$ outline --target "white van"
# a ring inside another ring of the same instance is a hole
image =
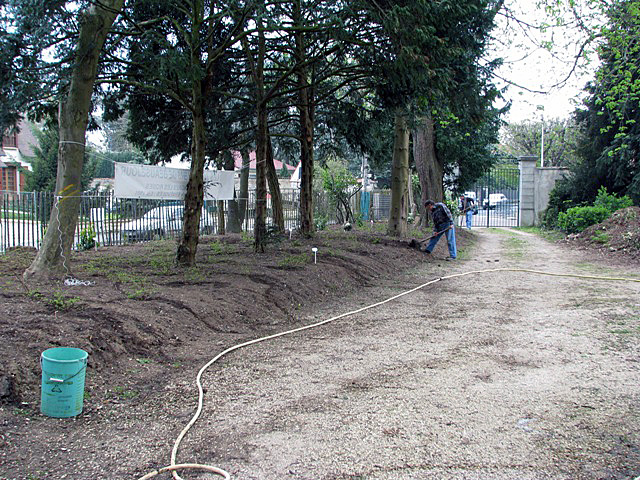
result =
[[[484,209],[494,209],[498,205],[508,201],[508,198],[504,194],[500,193],[490,194],[488,199],[486,198],[484,199],[483,206]]]

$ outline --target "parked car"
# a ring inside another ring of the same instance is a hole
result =
[[[174,235],[182,231],[184,207],[180,205],[155,207],[140,218],[129,221],[122,226],[121,231],[124,241],[150,240],[156,237],[163,237],[169,235]],[[207,234],[213,233],[215,222],[214,217],[203,208],[201,215],[200,222],[200,233]]]
[[[508,201],[508,198],[504,194],[500,193],[490,194],[489,197],[484,199],[483,204],[483,209],[495,209],[499,205],[503,203]]]

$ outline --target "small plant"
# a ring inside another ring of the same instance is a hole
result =
[[[148,299],[154,292],[154,290],[144,286],[140,286],[131,290],[127,294],[127,298],[134,300],[141,300]]]
[[[115,386],[114,389],[114,393],[119,397],[123,399],[131,399],[136,397],[140,394],[137,391],[128,389],[126,387],[122,386]]]
[[[605,231],[601,230],[597,230],[599,231],[594,232],[591,238],[592,241],[599,244],[605,245],[609,243],[610,239],[609,234]]]
[[[96,233],[92,225],[90,224],[80,232],[78,247],[80,251],[88,250],[97,247],[96,237]]]
[[[152,363],[152,360],[148,358],[137,358],[136,361],[141,364],[148,364]]]
[[[316,231],[321,231],[326,229],[328,221],[327,217],[323,215],[318,215],[314,220],[315,227]]]
[[[201,270],[197,267],[191,267],[186,271],[185,276],[185,280],[191,283],[197,283],[202,282],[205,278],[205,276]]]
[[[210,250],[211,248],[211,253],[215,255],[219,255],[224,253],[224,247],[221,242],[217,241],[216,241],[209,244]]]
[[[151,259],[150,264],[158,275],[167,275],[171,273],[171,268],[172,264],[169,260],[163,257],[157,257]]]
[[[42,301],[52,306],[55,310],[62,311],[67,310],[71,308],[81,300],[77,297],[66,297],[63,293],[58,291],[53,293],[52,297],[47,297],[39,292],[29,292],[28,295],[32,298]]]
[[[27,296],[35,300],[41,300],[44,296],[42,293],[36,290],[30,290],[29,292],[28,290]]]
[[[248,245],[249,245],[253,244],[254,240],[253,236],[249,233],[245,231],[244,230],[241,234],[241,236],[242,242]]]

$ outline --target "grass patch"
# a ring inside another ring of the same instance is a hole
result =
[[[505,255],[512,258],[523,258],[524,254],[527,244],[526,240],[525,240],[512,234],[507,238],[502,240],[502,245],[507,249]]]
[[[516,227],[515,229],[523,232],[537,235],[547,240],[554,242],[561,240],[565,238],[565,234],[558,230],[553,230],[543,229],[539,227]]]
[[[138,396],[139,392],[127,388],[123,386],[115,386],[113,390],[116,396],[121,399],[127,400],[132,399]]]
[[[305,265],[309,262],[309,255],[306,253],[302,253],[300,254],[295,254],[289,255],[278,261],[278,267],[297,267]]]

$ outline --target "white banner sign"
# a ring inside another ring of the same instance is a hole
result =
[[[115,163],[115,196],[119,198],[135,198],[177,200],[183,200],[184,198],[189,177],[189,170],[136,164]],[[204,170],[204,200],[230,200],[234,198],[234,172],[223,170]]]

